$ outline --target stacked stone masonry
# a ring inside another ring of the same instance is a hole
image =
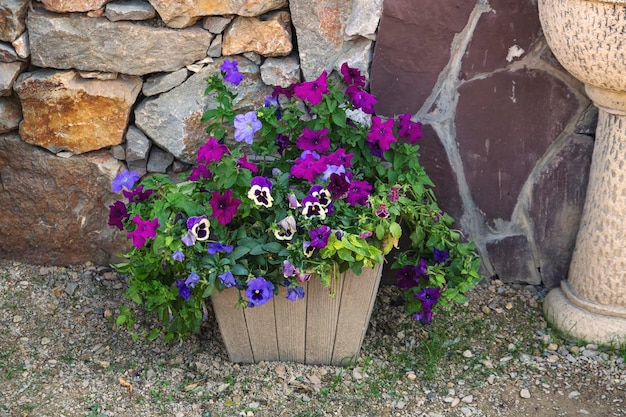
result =
[[[126,238],[107,225],[108,206],[118,197],[110,191],[111,179],[125,167],[142,173],[177,173],[188,169],[199,146],[207,139],[200,118],[215,103],[203,94],[207,77],[217,71],[224,58],[236,59],[245,78],[236,105],[240,111],[258,104],[273,86],[314,79],[322,70],[335,71],[345,61],[367,73],[372,92],[378,97],[377,113],[385,117],[408,112],[425,125],[421,159],[437,185],[436,191],[445,210],[452,214],[467,237],[475,241],[483,259],[483,274],[498,275],[504,280],[555,285],[566,276],[583,203],[593,140],[593,113],[579,83],[565,73],[552,56],[542,37],[534,1],[477,0],[473,2],[426,0],[417,5],[412,0],[121,0],[6,0],[0,6],[0,258],[59,265],[83,262],[109,263],[127,246]]]

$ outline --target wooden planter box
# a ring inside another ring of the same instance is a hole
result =
[[[329,289],[324,287],[314,278],[304,284],[305,297],[301,300],[291,301],[286,299],[286,289],[281,287],[279,294],[267,303],[259,307],[241,309],[236,307],[239,296],[238,291],[232,288],[212,294],[212,302],[219,326],[230,360],[234,362],[256,363],[262,361],[280,361],[313,364],[347,365],[355,361],[358,356],[367,328],[373,308],[382,272],[382,264],[373,269],[364,269],[358,277],[348,270],[339,280],[335,297],[329,297]]]

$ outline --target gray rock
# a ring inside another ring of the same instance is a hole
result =
[[[22,62],[10,62],[8,63],[0,63],[0,96],[7,96],[11,94],[13,86],[17,78],[22,71],[27,65],[26,63]]]
[[[217,58],[221,56],[222,54],[222,46],[223,36],[224,35],[220,34],[214,38],[206,54],[210,57]]]
[[[11,44],[0,42],[0,62],[8,63],[18,61],[19,57],[13,46]]]
[[[155,173],[165,173],[167,169],[172,163],[174,161],[174,157],[169,153],[162,150],[156,147],[153,147],[150,152],[150,156],[147,164],[147,168],[148,172]]]
[[[145,96],[151,96],[171,90],[173,88],[178,86],[183,83],[189,74],[187,68],[181,68],[180,70],[170,73],[150,77],[143,83],[142,92]]]
[[[136,24],[129,22],[112,22],[104,18],[90,18],[80,14],[56,14],[37,9],[29,14],[29,33],[32,64],[41,67],[50,67],[63,69],[72,68],[87,71],[119,72],[124,74],[139,75],[157,72],[171,72],[204,58],[213,36],[207,30],[197,27],[180,30]]]
[[[30,47],[28,33],[26,30],[18,38],[11,43],[15,51],[20,58],[25,59],[30,56]]]
[[[0,97],[0,133],[4,133],[13,130],[17,129],[22,118],[21,106],[17,100],[13,97],[9,96],[10,97]]]
[[[269,85],[286,87],[293,83],[300,81],[300,67],[297,58],[293,56],[282,58],[267,58],[261,67],[261,76],[264,83]]]
[[[107,4],[105,10],[105,16],[112,21],[129,20],[133,21],[149,20],[157,16],[156,11],[148,1],[136,0],[128,0],[130,1],[119,2],[115,2]]]
[[[372,40],[376,40],[376,33],[382,12],[383,0],[353,0],[353,5],[351,13],[346,24],[345,35],[345,40],[350,40],[362,37]]]
[[[146,161],[151,145],[151,141],[147,138],[143,132],[136,127],[130,125],[126,134],[126,161]]]
[[[181,85],[157,97],[148,97],[139,104],[135,111],[135,123],[141,130],[161,148],[171,153],[177,158],[184,162],[191,163],[195,160],[197,149],[207,141],[206,125],[200,122],[202,115],[207,109],[216,107],[216,102],[204,94],[207,78],[218,71],[224,59],[220,59],[190,77]],[[242,111],[250,109],[252,105],[260,106],[265,95],[271,93],[271,89],[261,82],[258,67],[246,59],[237,57],[239,64],[239,70],[246,78],[236,89],[238,95],[235,101],[235,110]]]
[[[23,33],[26,27],[25,21],[31,0],[3,0],[0,6],[0,41],[13,42],[19,35]]]
[[[123,146],[119,145],[114,145],[111,149],[113,157],[118,160],[125,160],[125,151]]]
[[[216,16],[209,16],[204,19],[202,26],[211,33],[218,34],[222,33],[228,24],[232,21],[232,17]]]

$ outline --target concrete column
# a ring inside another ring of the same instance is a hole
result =
[[[626,343],[626,56],[626,0],[539,0],[539,9],[542,26],[549,45],[563,67],[584,83],[587,94],[599,109],[599,120],[584,210],[568,277],[561,284],[561,288],[553,289],[544,300],[544,311],[548,320],[559,329],[574,337],[598,343]]]

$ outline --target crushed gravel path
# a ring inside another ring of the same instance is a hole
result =
[[[406,317],[397,302],[400,293],[392,287],[381,287],[372,319],[358,363],[352,367],[310,366],[288,363],[233,364],[228,361],[216,324],[209,320],[200,334],[181,344],[164,345],[161,341],[146,342],[141,334],[151,317],[140,317],[135,335],[115,328],[114,321],[126,282],[105,267],[83,265],[64,268],[28,265],[0,260],[0,416],[15,417],[44,416],[134,416],[214,417],[219,416],[416,416],[421,417],[522,416],[542,417],[565,416],[626,416],[626,349],[603,347],[562,339],[547,325],[540,311],[544,288],[524,285],[506,285],[496,280],[483,283],[471,292],[468,306],[457,306],[450,312],[437,312],[432,326],[425,327]]]

